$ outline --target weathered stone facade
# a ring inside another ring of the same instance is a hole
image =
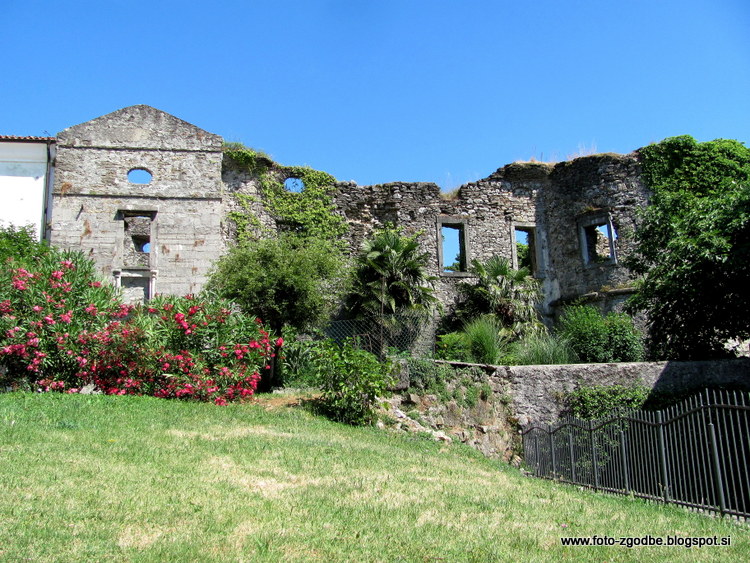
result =
[[[146,106],[133,106],[62,131],[57,137],[56,173],[52,201],[51,242],[58,246],[82,250],[94,259],[102,274],[122,287],[132,301],[143,300],[156,292],[185,294],[199,291],[213,262],[224,250],[225,244],[221,234],[225,188],[221,178],[222,139],[165,113]],[[147,183],[135,183],[128,178],[133,170],[146,172]]]
[[[52,203],[51,242],[59,246],[83,250],[95,260],[101,271],[129,292],[133,301],[158,293],[192,293],[201,289],[213,262],[237,236],[229,215],[240,208],[239,193],[261,229],[271,233],[279,227],[264,200],[258,177],[253,172],[222,164],[222,138],[148,106],[132,106],[65,130],[57,136],[56,172]],[[448,308],[454,300],[456,282],[472,277],[466,271],[472,259],[485,260],[496,254],[516,262],[516,229],[528,234],[536,276],[543,280],[545,314],[553,315],[556,302],[584,295],[597,299],[607,308],[615,307],[632,277],[619,263],[629,253],[639,207],[647,204],[648,194],[641,180],[637,155],[596,155],[554,165],[534,162],[509,164],[480,181],[464,185],[452,194],[441,193],[437,185],[429,183],[393,183],[361,187],[352,182],[337,183],[334,192],[334,207],[349,224],[348,243],[354,253],[375,228],[389,222],[402,227],[406,233],[419,233],[419,242],[430,257],[430,273],[439,279],[437,295]],[[462,250],[454,271],[445,270],[451,258],[442,256],[445,229],[458,236]],[[146,173],[146,181],[128,178],[133,171]]]

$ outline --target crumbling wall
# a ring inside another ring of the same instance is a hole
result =
[[[224,251],[224,245],[220,233],[223,214],[222,204],[224,187],[221,180],[222,139],[150,106],[132,106],[62,131],[57,137],[56,173],[52,197],[51,243],[61,247],[82,250],[93,259],[102,274],[124,288],[128,300],[139,301],[158,293],[188,294],[200,290],[213,261]],[[144,173],[145,183],[135,183],[128,174],[135,170]]]
[[[102,274],[125,286],[134,284],[134,299],[150,296],[153,292],[184,293],[200,291],[214,260],[238,239],[234,217],[244,214],[253,232],[266,237],[282,228],[265,202],[257,173],[223,158],[221,138],[149,106],[131,106],[59,133],[50,240],[59,246],[83,250],[95,260]],[[347,243],[354,255],[375,229],[391,222],[408,234],[418,233],[418,240],[429,257],[428,273],[438,278],[437,295],[448,311],[455,301],[457,282],[474,279],[467,271],[473,258],[484,262],[495,254],[516,262],[516,228],[529,235],[535,275],[543,281],[545,314],[552,315],[557,305],[584,294],[599,301],[605,309],[616,307],[627,295],[631,277],[621,261],[632,250],[632,233],[637,226],[637,209],[647,204],[648,194],[642,182],[640,166],[635,155],[595,155],[553,165],[535,162],[508,164],[482,180],[464,185],[451,194],[443,194],[435,184],[398,182],[364,187],[347,181],[334,185],[334,208],[349,224]],[[458,235],[464,243],[458,271],[445,271],[452,257],[442,255],[444,232]],[[147,183],[136,183],[127,178],[130,170],[145,170],[152,176]],[[284,168],[267,161],[262,167],[280,173]]]
[[[626,290],[633,285],[633,275],[621,263],[633,250],[633,235],[638,225],[638,210],[647,205],[650,195],[642,180],[640,164],[635,154],[625,155],[603,154],[585,157],[557,164],[550,173],[550,187],[540,194],[538,209],[545,216],[546,234],[551,250],[549,268],[551,275],[556,281],[555,293],[548,296],[552,301],[565,302],[588,293],[607,310],[617,307],[630,293]],[[607,256],[609,250],[603,228],[596,229],[594,225],[609,221],[613,228],[612,237],[614,256]],[[591,234],[596,235],[596,251],[587,255],[586,246],[592,245]]]

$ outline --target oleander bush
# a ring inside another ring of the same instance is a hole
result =
[[[4,388],[23,388],[45,391],[79,392],[84,389],[117,395],[129,394],[210,401],[221,404],[253,395],[262,376],[270,373],[269,362],[283,342],[281,338],[274,340],[258,319],[236,312],[230,302],[208,295],[178,297],[165,295],[138,307],[123,304],[118,290],[97,278],[94,263],[79,252],[61,251],[33,241],[25,253],[9,254],[0,272],[0,385]],[[17,237],[9,236],[11,242],[24,239],[21,232]]]

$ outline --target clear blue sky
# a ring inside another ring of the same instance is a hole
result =
[[[290,0],[187,2],[124,0],[70,1],[0,0],[1,75],[0,100],[0,134],[46,135],[132,104],[149,104],[226,138],[262,149],[283,164],[307,165],[362,184],[396,181],[434,181],[445,189],[482,178],[515,159],[563,160],[579,152],[626,152],[669,136],[689,134],[702,141],[722,137],[750,141],[750,0],[533,0]]]

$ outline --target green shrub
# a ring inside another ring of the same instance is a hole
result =
[[[319,387],[326,363],[324,359],[325,351],[325,345],[319,341],[304,335],[297,335],[293,329],[288,328],[283,331],[284,344],[280,358],[281,368],[277,382],[277,386],[290,387]]]
[[[239,305],[244,312],[258,316],[271,327],[273,331],[279,333],[285,325],[291,326],[301,331],[317,327],[328,320],[338,305],[338,299],[346,287],[346,262],[342,254],[332,244],[313,238],[303,239],[290,235],[277,238],[252,241],[233,248],[219,260],[207,286]]]
[[[472,361],[471,353],[469,349],[464,332],[451,332],[446,334],[440,335],[437,338],[435,353],[437,359],[468,362]]]
[[[558,333],[569,341],[580,362],[587,363],[596,363],[642,361],[644,354],[643,342],[640,334],[633,324],[632,319],[624,313],[610,313],[604,317],[595,307],[588,305],[577,305],[566,308],[559,322]]]
[[[569,340],[561,335],[543,332],[529,334],[529,335],[514,343],[512,347],[514,359],[518,365],[555,365],[576,363],[578,358]]]
[[[321,359],[324,372],[321,379],[322,401],[325,413],[335,420],[354,425],[361,425],[371,423],[375,415],[375,405],[377,397],[384,395],[389,387],[393,384],[389,366],[378,361],[377,357],[369,352],[356,348],[354,340],[348,339],[341,347],[331,340],[321,344],[323,352]]]
[[[39,257],[47,253],[50,248],[46,243],[37,241],[34,227],[30,225],[23,227],[16,227],[11,225],[6,227],[0,225],[0,264],[4,265],[11,258],[17,260]]]
[[[442,400],[447,401],[449,397],[447,386],[447,381],[451,380],[455,375],[455,370],[449,365],[438,363],[428,359],[412,358],[408,358],[407,363],[409,374],[409,388],[414,390],[421,394],[432,394],[438,396]]]
[[[619,408],[638,409],[643,406],[650,393],[650,389],[643,386],[626,387],[619,385],[603,386],[582,387],[575,391],[568,394],[566,398],[567,410],[573,415],[579,418],[588,419],[601,418],[608,415],[612,411]]]
[[[610,313],[606,318],[607,328],[613,361],[618,362],[628,362],[643,361],[645,354],[643,337],[633,324],[632,318],[623,313]]]

